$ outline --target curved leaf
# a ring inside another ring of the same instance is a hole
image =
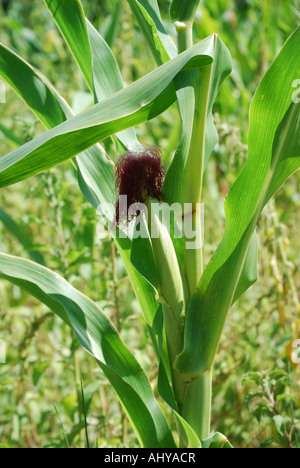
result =
[[[91,91],[93,92],[93,82],[92,59],[92,55],[84,12],[80,1],[76,0],[43,0],[51,12],[64,38],[75,58],[86,80]]]
[[[75,58],[85,78],[88,85],[94,96],[95,103],[99,102],[123,88],[123,82],[117,61],[110,48],[102,37],[89,21],[85,17],[80,0],[69,0],[65,1],[57,0],[44,0],[65,40],[71,52]],[[126,148],[140,146],[133,129],[128,129],[118,136],[119,139]],[[78,34],[80,39],[82,40],[78,40]]]
[[[26,62],[14,52],[0,42],[0,75],[18,94],[44,124],[48,128],[58,125],[66,119],[65,114],[50,88],[45,81],[41,79],[40,73]]]
[[[218,432],[214,433],[211,433],[207,438],[202,441],[202,448],[233,448],[233,446],[232,445],[224,435]]]
[[[202,444],[197,435],[193,429],[187,422],[187,421],[176,412],[174,410],[174,413],[177,419],[179,427],[180,427],[181,437],[184,437],[185,442],[185,446],[188,448],[202,448]]]
[[[163,65],[125,89],[118,92],[79,115],[65,122],[14,151],[0,158],[0,187],[10,185],[56,165],[71,158],[105,138],[129,127],[137,125],[158,115],[168,108],[175,101],[175,95],[173,83],[174,78],[184,69],[205,66],[213,61],[213,50],[214,36],[211,36],[179,56]]]
[[[143,447],[158,447],[162,448],[175,446],[171,432],[166,420],[153,394],[151,387],[143,370],[121,340],[117,331],[98,306],[85,296],[72,287],[69,283],[53,271],[27,260],[0,253],[0,277],[9,281],[23,288],[48,306],[67,323],[71,324],[82,347],[96,359],[121,401]]]

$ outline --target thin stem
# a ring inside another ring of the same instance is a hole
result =
[[[89,450],[90,446],[88,433],[87,418],[84,395],[83,384],[81,380],[81,382],[81,391],[82,403],[84,416],[85,430],[85,434],[87,447]]]
[[[201,201],[205,154],[205,144],[207,113],[212,73],[212,65],[208,65],[201,70],[194,73],[193,83],[194,93],[194,107],[193,125],[187,161],[185,185],[184,203],[192,204],[191,212],[184,216],[184,223],[190,222],[191,232],[195,233],[195,238],[189,239],[185,235],[185,242],[184,261],[189,297],[193,296],[203,271],[202,231],[203,227],[199,205]],[[183,400],[182,415],[195,431],[201,440],[205,439],[210,434],[212,386],[212,370],[208,370],[198,378],[186,384]],[[193,21],[183,23],[176,21],[175,25],[178,36],[178,52],[180,53],[193,46]],[[191,249],[191,242],[197,241],[195,246]]]
[[[178,47],[178,52],[179,54],[184,51],[193,46],[193,23],[191,22],[182,22],[176,21],[175,24],[176,29],[177,33]]]
[[[65,439],[66,445],[68,449],[70,448],[68,439],[63,423],[61,419],[57,408],[55,404],[54,403],[54,408],[56,412],[58,418],[61,426],[62,428],[63,434]]]

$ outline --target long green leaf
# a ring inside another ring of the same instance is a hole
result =
[[[109,47],[112,48],[115,43],[121,24],[121,14],[123,1],[121,0],[117,0],[117,2],[112,13],[111,18],[109,23],[105,29],[104,38]]]
[[[0,42],[0,75],[21,97],[48,129],[58,125],[66,119],[65,114],[54,95],[45,82],[40,77],[37,71],[16,54]]]
[[[60,30],[66,42],[69,46],[79,66],[82,71],[90,89],[93,93],[94,86],[93,82],[92,59],[92,55],[84,12],[80,1],[76,0],[43,0],[53,15]]]
[[[53,86],[41,73],[12,51],[0,43],[0,76],[7,81],[12,88],[37,116],[46,127],[50,129],[62,123],[68,119],[74,116],[72,110],[66,102],[59,94]],[[77,157],[76,161],[79,169],[79,181],[82,186],[82,190],[89,200],[97,198],[96,207],[101,202],[110,202],[113,188],[113,177],[114,171],[112,162],[107,157],[100,145],[96,145]],[[99,190],[99,185],[95,181],[97,177],[102,179],[101,190]],[[97,193],[95,196],[94,189]]]
[[[20,138],[17,136],[9,129],[5,126],[1,124],[0,125],[0,136],[2,136],[2,135],[8,140],[13,143],[13,147],[17,147],[23,144],[24,143],[24,139]]]
[[[9,281],[23,288],[47,305],[67,323],[71,324],[82,347],[96,359],[121,401],[143,447],[156,448],[176,447],[168,424],[154,396],[150,385],[141,367],[123,343],[116,329],[96,304],[75,289],[59,275],[46,268],[27,260],[0,253],[0,277]]]
[[[213,61],[213,56],[215,36],[213,35],[179,56],[165,64],[123,90],[97,104],[85,112],[52,129],[14,151],[0,158],[0,188],[17,182],[45,170],[71,158],[105,138],[127,128],[132,127],[155,117],[167,109],[175,101],[175,94],[173,80],[179,73],[185,69],[201,67],[207,65]]]
[[[262,210],[269,199],[300,166],[300,105],[292,102],[293,90],[292,84],[299,74],[300,66],[300,27],[288,40],[266,74],[257,90],[252,102],[250,111],[249,148],[249,156],[244,168],[229,192],[225,202],[226,227],[223,239],[211,261],[204,272],[187,314],[185,333],[185,346],[175,366],[190,378],[199,375],[212,366],[229,308],[233,300],[251,238]]]
[[[177,49],[174,43],[166,31],[161,19],[159,8],[156,0],[127,0],[128,3],[134,15],[147,42],[151,52],[157,64],[161,65],[177,55]]]
[[[86,81],[94,96],[95,103],[99,102],[118,91],[124,87],[120,71],[116,59],[107,43],[89,21],[85,17],[80,0],[70,0],[61,2],[61,0],[44,0],[49,9],[71,52],[76,59]],[[133,129],[128,129],[118,135],[119,140],[121,141],[125,148],[140,146]],[[82,36],[82,40],[78,40],[78,31],[80,31]]]

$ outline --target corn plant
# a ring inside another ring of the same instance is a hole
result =
[[[208,265],[204,268],[202,243],[188,249],[188,235],[176,236],[176,222],[169,231],[155,209],[163,205],[170,207],[175,204],[183,209],[182,221],[189,220],[196,238],[202,228],[199,218],[199,206],[202,200],[202,184],[205,169],[218,138],[213,119],[213,106],[220,87],[232,70],[230,52],[216,33],[197,44],[193,44],[193,22],[200,0],[173,0],[169,11],[177,40],[168,34],[162,20],[157,0],[127,0],[158,67],[125,88],[116,59],[108,45],[86,17],[79,0],[44,0],[81,71],[94,100],[94,106],[77,115],[44,75],[7,46],[0,44],[0,75],[29,107],[46,127],[45,133],[0,158],[0,187],[7,187],[71,159],[76,170],[79,188],[94,208],[105,207],[104,211],[141,308],[158,360],[158,391],[176,420],[178,429],[173,433],[142,368],[121,339],[115,327],[95,303],[71,286],[64,278],[37,262],[0,253],[0,277],[26,290],[45,304],[74,330],[82,347],[94,357],[119,398],[142,447],[230,447],[225,435],[211,433],[210,425],[213,365],[226,318],[232,305],[257,279],[257,246],[255,228],[263,208],[288,178],[300,167],[300,109],[298,96],[300,61],[300,28],[290,36],[262,80],[252,100],[249,116],[248,160],[225,198],[226,227],[222,240]],[[177,149],[168,167],[162,165],[160,148],[143,148],[137,138],[135,127],[160,115],[176,102],[181,121],[181,134]],[[130,219],[121,219],[122,211],[115,198],[117,189],[119,195],[128,196],[127,202],[144,203],[148,210],[148,224],[137,208]],[[111,137],[119,154],[108,154],[99,142]],[[143,225],[144,236],[135,236],[138,225]],[[117,165],[112,162],[124,153]],[[154,226],[158,235],[150,237]]]

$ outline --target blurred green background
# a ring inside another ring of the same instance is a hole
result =
[[[298,173],[291,178],[264,211],[257,229],[259,242],[259,280],[235,305],[230,313],[220,347],[214,373],[212,428],[224,433],[236,447],[275,447],[288,445],[285,435],[296,425],[289,438],[295,448],[299,443],[300,366],[291,363],[291,343],[299,331],[299,274],[300,178]],[[86,447],[81,389],[83,384],[90,442],[93,447],[137,447],[137,440],[112,390],[94,361],[80,349],[72,332],[43,305],[16,287],[0,280],[0,340],[6,341],[6,363],[0,364],[0,447],[66,447],[66,436],[71,447]],[[99,304],[120,330],[123,339],[145,369],[155,390],[158,370],[155,357],[140,310],[121,260],[111,240],[99,241],[95,233],[97,220],[95,210],[86,202],[78,188],[72,164],[67,163],[0,192],[0,249],[4,252],[29,258],[36,256]],[[218,33],[231,52],[234,64],[233,73],[222,87],[215,106],[215,122],[221,137],[206,171],[204,193],[205,213],[205,258],[206,264],[220,241],[224,228],[223,204],[226,193],[240,171],[247,157],[248,112],[252,96],[262,77],[283,44],[300,22],[300,0],[204,0],[197,13],[194,29],[195,43],[214,32]],[[79,71],[42,0],[0,0],[0,41],[12,48],[46,75],[78,113],[92,103]],[[129,84],[153,69],[155,64],[125,0],[81,0],[86,14],[111,46],[117,58],[125,84]],[[5,103],[0,104],[0,156],[44,132],[43,127],[7,86]],[[180,135],[180,124],[177,110],[175,105],[158,118],[137,128],[141,143],[161,146],[167,162],[173,155]],[[170,0],[159,2],[167,30],[176,38],[173,26],[169,21]],[[15,224],[9,230],[2,209],[10,216],[28,241],[22,245],[13,233]],[[284,370],[288,374],[272,386],[273,371]],[[107,141],[106,148],[111,158],[117,161],[118,151]],[[242,383],[248,371],[266,372],[252,376],[252,382]],[[263,393],[254,398],[252,393]]]

